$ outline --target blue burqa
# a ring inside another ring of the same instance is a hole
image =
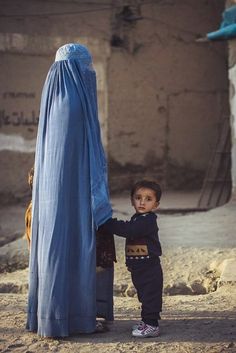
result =
[[[111,217],[112,213],[108,195],[106,162],[101,141],[97,107],[96,78],[92,65],[92,58],[87,48],[79,44],[67,44],[57,50],[56,60],[49,70],[42,93],[35,159],[35,170],[33,188],[32,225],[30,263],[27,329],[36,332],[42,336],[67,336],[74,333],[90,333],[95,331],[97,307],[96,302],[96,246],[95,231],[97,227]]]

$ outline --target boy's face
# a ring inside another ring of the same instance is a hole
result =
[[[159,203],[156,198],[156,194],[155,193],[152,189],[142,187],[137,190],[136,190],[131,200],[132,205],[135,209],[137,214],[138,213],[145,213],[153,211],[158,207]]]

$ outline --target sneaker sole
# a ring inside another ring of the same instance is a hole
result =
[[[150,333],[145,335],[133,334],[132,332],[132,336],[138,338],[147,338],[156,337],[160,336],[160,333]]]
[[[142,334],[142,331],[137,330],[133,330],[132,332],[132,336],[135,337],[141,338],[158,337],[160,335],[160,331],[159,330],[155,332],[147,332]]]

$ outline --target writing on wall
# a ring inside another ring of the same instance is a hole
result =
[[[24,126],[30,127],[31,126],[37,126],[39,118],[39,113],[33,109],[26,109],[27,113],[24,112],[24,109],[14,109],[14,106],[19,106],[19,101],[22,106],[22,101],[26,103],[28,107],[30,103],[31,108],[33,108],[34,104],[31,100],[35,100],[36,96],[36,92],[12,91],[6,91],[1,94],[1,98],[2,109],[0,109],[0,129],[6,126],[11,126],[15,127]],[[7,107],[9,105],[8,101],[13,108],[9,110]]]
[[[37,126],[38,124],[39,118],[39,114],[32,110],[30,116],[28,114],[26,117],[23,111],[17,112],[16,111],[11,113],[11,114],[5,112],[5,110],[0,110],[0,128],[2,128],[4,126]]]
[[[3,92],[2,97],[4,99],[10,99],[8,98],[12,99],[23,98],[29,99],[37,97],[35,96],[37,95],[33,92],[15,92],[12,91],[8,92]]]

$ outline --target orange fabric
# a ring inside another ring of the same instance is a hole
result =
[[[31,227],[32,211],[32,202],[31,200],[26,210],[25,215],[25,235],[28,242],[28,245],[30,249],[30,242],[31,238],[30,240],[31,234]]]

